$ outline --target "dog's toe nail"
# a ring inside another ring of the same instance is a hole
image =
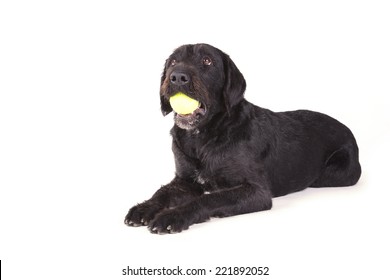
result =
[[[131,221],[129,221],[125,224],[129,225],[127,226],[138,227],[142,225],[142,224]]]

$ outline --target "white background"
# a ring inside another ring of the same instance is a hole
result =
[[[387,1],[247,1],[70,1],[0,1],[0,258],[3,262],[3,279],[153,279],[149,277],[121,276],[122,268],[145,266],[149,268],[173,267],[213,269],[218,266],[269,266],[271,275],[263,279],[389,279],[389,162],[390,118],[388,114],[390,86],[390,11]],[[128,228],[122,222],[129,207],[150,197],[160,185],[169,182],[174,173],[173,157],[170,148],[169,130],[172,125],[172,116],[162,117],[159,106],[159,81],[165,59],[180,44],[205,42],[216,46],[230,55],[246,78],[248,86],[246,96],[253,103],[276,111],[300,109],[310,109],[326,113],[340,120],[352,129],[360,146],[363,175],[358,184],[350,188],[311,189],[274,200],[274,208],[270,211],[220,219],[193,226],[188,231],[173,235],[152,235],[144,228]],[[195,279],[216,279],[211,274],[201,277],[180,277]],[[262,279],[246,275],[243,279]]]

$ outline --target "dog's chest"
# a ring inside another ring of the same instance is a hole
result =
[[[196,182],[202,185],[206,184],[208,182],[208,178],[204,178],[199,170],[196,170],[195,173],[195,178]]]
[[[238,157],[239,150],[229,149],[221,145],[213,143],[212,144],[208,143],[208,144],[195,148],[193,151],[196,158],[197,162],[194,172],[194,178],[200,185],[209,185],[212,189],[223,186],[228,187],[233,186],[240,182],[245,172],[243,169],[245,165],[240,163]]]
[[[202,133],[192,134],[188,134],[175,138],[173,151],[174,151],[176,163],[176,172],[180,175],[186,177],[190,177],[198,183],[204,186],[206,190],[208,188],[214,189],[222,187],[231,187],[243,182],[246,173],[252,169],[250,162],[249,156],[242,156],[248,152],[241,145],[236,143],[233,147],[221,134],[217,137],[210,137],[210,135],[202,135]]]
[[[211,191],[222,188],[220,187],[226,188],[234,186],[242,182],[242,178],[243,172],[239,172],[240,166],[235,169],[231,166],[227,165],[229,160],[226,159],[226,162],[210,162],[206,161],[201,163],[193,172],[193,177],[197,183],[203,186],[206,191]]]

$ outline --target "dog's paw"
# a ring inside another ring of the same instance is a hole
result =
[[[181,212],[174,209],[170,209],[159,213],[156,216],[150,223],[148,226],[149,230],[153,233],[161,234],[168,233],[176,233],[180,232],[189,228],[192,223],[190,217]]]
[[[163,207],[160,205],[153,203],[149,201],[146,201],[146,202],[136,205],[130,209],[128,213],[125,218],[124,223],[129,226],[145,226],[149,225],[150,222],[155,216]]]

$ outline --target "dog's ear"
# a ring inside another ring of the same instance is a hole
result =
[[[161,111],[164,116],[168,115],[173,110],[168,100],[164,97],[164,93],[169,85],[167,84],[166,77],[166,64],[168,63],[165,63],[164,69],[161,77],[160,88],[160,97],[161,107]]]
[[[242,74],[234,63],[228,55],[224,54],[224,70],[225,78],[223,92],[223,96],[226,108],[229,113],[230,113],[232,107],[238,104],[244,98],[244,94],[246,87],[246,82]]]

